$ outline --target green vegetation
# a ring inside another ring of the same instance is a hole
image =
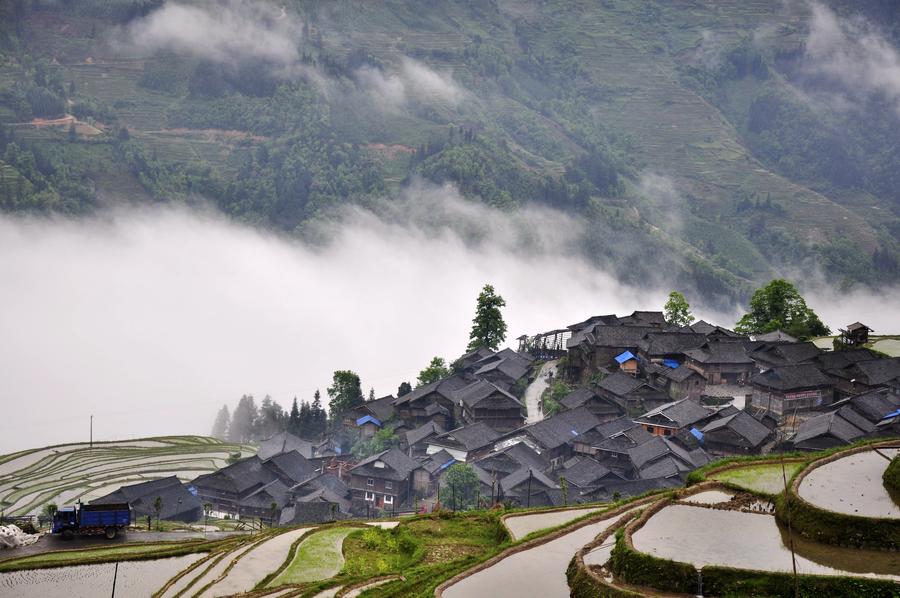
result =
[[[708,478],[728,485],[760,494],[776,495],[784,490],[784,479],[782,473],[782,465],[778,463],[754,465],[726,470],[713,474]],[[804,463],[791,462],[784,464],[784,473],[789,481],[795,473],[804,467]]]
[[[688,326],[694,321],[694,317],[690,310],[690,306],[683,294],[677,291],[673,291],[669,293],[667,301],[664,307],[665,321],[672,325],[679,326]]]
[[[795,580],[792,574],[786,573],[758,571],[712,566],[704,566],[702,570],[703,592],[713,596],[794,596]],[[885,580],[831,576],[799,575],[796,580],[799,590],[799,596],[811,598],[822,596],[838,596],[881,597],[887,598],[896,596],[896,583],[890,580]]]
[[[372,527],[354,532],[344,542],[345,563],[341,573],[353,577],[365,578],[379,576],[398,571],[404,571],[423,556],[422,542],[415,537],[407,524],[389,530],[378,527]]]
[[[893,458],[883,475],[883,482],[886,488],[897,503],[897,497],[900,497],[900,456],[898,456]]]
[[[499,346],[506,338],[507,326],[503,318],[501,310],[506,304],[502,296],[498,295],[491,284],[486,284],[477,298],[475,318],[473,318],[469,344],[467,350],[471,351],[480,348],[487,348],[493,350],[497,350]]]
[[[417,388],[442,379],[452,374],[452,371],[443,358],[439,357],[434,357],[428,366],[419,373],[417,380]]]
[[[542,409],[546,416],[552,416],[559,412],[562,408],[560,401],[573,390],[563,379],[554,379],[551,385],[543,391],[541,399]]]
[[[371,439],[360,439],[351,449],[354,457],[358,459],[363,459],[371,455],[387,450],[400,444],[400,437],[394,432],[394,424],[387,424],[385,427],[377,431]]]
[[[801,340],[829,334],[830,330],[821,321],[812,309],[808,308],[803,298],[794,286],[786,280],[776,279],[755,291],[750,301],[750,312],[741,317],[735,327],[735,331],[744,334],[758,334],[781,330]]]
[[[333,384],[326,390],[330,398],[328,413],[333,421],[339,421],[344,413],[363,404],[364,400],[361,388],[359,376],[355,373],[348,370],[342,371],[335,371],[333,375]]]
[[[268,587],[317,581],[332,577],[340,570],[343,559],[342,554],[342,545],[344,540],[355,528],[333,527],[312,534],[302,539],[290,564],[268,583]]]
[[[442,495],[444,499],[443,503],[454,511],[466,510],[478,507],[479,499],[478,494],[480,482],[471,466],[465,463],[455,463],[448,469],[443,481]]]
[[[566,572],[566,575],[572,598],[639,598],[645,595],[617,588],[611,585],[601,585],[589,576],[585,568],[579,567],[574,557],[572,558]]]

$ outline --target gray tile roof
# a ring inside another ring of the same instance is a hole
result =
[[[395,407],[417,401],[427,396],[433,392],[451,401],[453,400],[453,392],[472,382],[459,375],[451,375],[451,376],[417,388],[405,395],[396,399],[393,403]]]
[[[470,408],[474,408],[478,406],[482,406],[481,403],[486,402],[485,408],[504,408],[523,407],[522,403],[511,394],[500,388],[491,382],[484,380],[478,380],[455,391],[453,395],[456,404],[460,401]]]
[[[580,435],[599,424],[599,420],[588,410],[584,407],[580,407],[573,410],[561,412],[522,429],[537,442],[546,449],[552,449],[573,441]]]
[[[850,443],[862,437],[865,433],[842,417],[838,412],[832,412],[814,417],[801,423],[791,441],[796,446],[819,437],[830,435],[845,443]]]
[[[737,412],[713,421],[701,429],[704,434],[727,428],[746,440],[748,445],[752,447],[758,447],[764,443],[769,437],[771,433],[769,429],[746,412],[738,410]]]
[[[702,379],[702,375],[685,365],[681,365],[677,368],[672,369],[668,368],[664,368],[662,375],[667,378],[675,382],[682,382],[693,376],[700,376]]]
[[[505,493],[513,493],[516,487],[528,481],[530,475],[532,479],[532,490],[535,490],[538,484],[542,485],[548,488],[558,488],[558,484],[553,480],[539,470],[528,467],[523,467],[518,470],[508,475],[501,480],[501,487]]]
[[[265,460],[277,454],[287,451],[297,450],[307,459],[313,458],[314,454],[314,444],[287,432],[280,432],[265,440],[261,441],[257,455],[260,459]]]
[[[349,470],[351,474],[400,481],[407,479],[410,473],[422,465],[395,447],[369,457]],[[387,467],[376,467],[377,462],[383,462]]]
[[[751,379],[751,384],[758,386],[775,390],[785,391],[809,388],[829,387],[833,384],[830,378],[823,373],[813,364],[796,365],[777,367],[755,375]]]
[[[438,446],[447,446],[451,448],[459,448],[466,451],[474,451],[485,447],[491,444],[501,437],[501,434],[483,422],[477,422],[467,426],[460,427],[437,436],[430,440],[429,443]]]
[[[620,371],[616,371],[602,379],[597,386],[601,389],[605,390],[614,395],[620,397],[624,397],[644,386],[650,386],[648,383],[635,377]]]
[[[744,343],[732,341],[710,341],[697,348],[684,351],[685,355],[694,360],[700,363],[707,364],[741,364],[752,365],[753,361],[747,354],[743,344]]]
[[[667,403],[647,412],[634,420],[637,422],[658,425],[670,425],[681,429],[709,416],[710,410],[689,399],[682,399],[674,402]]]
[[[679,354],[689,349],[701,346],[708,340],[705,334],[686,332],[656,332],[649,334],[638,342],[638,350],[651,357],[661,356],[671,354]]]
[[[900,357],[894,357],[856,363],[854,367],[864,378],[869,385],[879,385],[900,380]]]
[[[281,478],[284,483],[292,485],[307,479],[315,475],[316,471],[313,465],[297,451],[293,450],[273,456],[263,462],[263,466],[272,471]]]
[[[407,431],[405,434],[407,445],[412,446],[427,438],[445,433],[446,431],[438,424],[432,421],[429,421],[421,426],[412,430]]]
[[[500,359],[487,364],[475,371],[473,375],[476,377],[484,376],[492,372],[500,372],[513,381],[516,381],[526,376],[530,368],[528,365],[524,365],[520,362],[513,359]]]
[[[568,482],[582,488],[594,485],[599,481],[612,473],[610,469],[589,457],[583,456],[574,458],[568,462],[563,470],[559,472]]]
[[[794,343],[798,342],[798,339],[780,330],[778,330],[771,332],[757,335],[753,338],[758,341],[769,342],[787,342]]]

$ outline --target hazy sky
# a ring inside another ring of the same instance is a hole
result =
[[[0,216],[0,396],[6,417],[0,418],[0,453],[88,438],[88,416],[93,412],[95,439],[113,439],[143,435],[208,433],[216,410],[225,402],[232,408],[242,393],[270,394],[285,407],[294,396],[309,400],[317,387],[324,393],[334,369],[353,369],[361,375],[364,393],[373,387],[379,396],[394,392],[401,381],[412,381],[433,355],[453,358],[464,351],[478,289],[488,281],[506,298],[510,343],[518,335],[561,327],[594,314],[661,308],[666,291],[624,288],[609,276],[570,255],[569,242],[578,234],[579,224],[557,213],[531,208],[508,216],[458,198],[451,188],[414,188],[406,198],[382,205],[382,217],[358,209],[346,211],[340,224],[323,227],[330,242],[318,249],[182,207],[120,211],[100,219],[46,221]],[[900,311],[896,300],[858,296],[851,302],[809,298],[831,326],[861,318],[880,332],[900,329]],[[696,314],[730,326],[735,316],[700,312]]]

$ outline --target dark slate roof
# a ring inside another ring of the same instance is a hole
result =
[[[675,382],[682,382],[694,375],[704,377],[696,371],[684,365],[681,365],[676,369],[664,368],[665,371],[661,372],[663,376]]]
[[[591,501],[609,502],[616,500],[640,495],[650,491],[681,486],[683,482],[677,477],[670,478],[660,478],[605,482],[602,486],[590,492]]]
[[[823,352],[813,342],[804,342],[802,343],[779,343],[763,344],[752,350],[749,356],[756,362],[774,366],[800,364],[810,362]]]
[[[263,461],[257,456],[252,456],[225,467],[215,472],[199,476],[193,480],[192,484],[197,487],[235,494],[241,496],[255,488],[268,484],[277,478],[273,472],[263,466]]]
[[[794,343],[798,342],[798,339],[780,330],[777,330],[772,332],[756,335],[754,340],[766,342],[785,342]]]
[[[637,475],[642,479],[673,478],[680,475],[684,470],[684,466],[679,466],[679,462],[672,457],[666,456],[651,462],[640,468]]]
[[[668,326],[662,311],[635,311],[630,315],[619,319],[623,326],[643,326],[663,327]]]
[[[417,388],[405,395],[395,400],[393,404],[397,406],[416,401],[432,393],[436,393],[451,401],[453,400],[453,392],[470,383],[470,381],[459,375],[451,375],[451,376]]]
[[[390,420],[394,415],[394,403],[396,400],[395,396],[390,395],[376,399],[372,401],[367,401],[357,409],[363,410],[367,409],[369,411],[378,419],[383,422]]]
[[[900,357],[896,357],[862,362],[855,364],[854,368],[861,374],[869,385],[880,385],[900,379]]]
[[[435,453],[428,455],[426,459],[422,460],[422,467],[432,476],[441,471],[456,461],[447,451],[443,449]]]
[[[632,348],[636,349],[641,339],[647,334],[658,331],[658,329],[644,326],[599,326],[592,333],[588,334],[587,339],[590,345],[598,347],[623,348]]]
[[[127,502],[139,516],[155,515],[154,503],[157,497],[161,497],[163,506],[160,515],[160,519],[184,519],[192,521],[199,517],[202,513],[202,504],[175,475],[160,479],[124,486],[109,494],[90,501],[90,504],[110,504]]]
[[[814,363],[824,370],[839,370],[855,363],[880,359],[879,355],[865,348],[859,348],[857,349],[846,349],[838,351],[831,351],[823,352],[814,359]]]
[[[621,371],[617,371],[603,378],[597,386],[602,389],[618,397],[624,397],[644,386],[650,386],[647,382],[643,381]]]
[[[350,487],[336,475],[329,473],[323,473],[301,482],[290,489],[295,497],[302,497],[323,489],[327,489],[332,493],[338,496],[346,497],[350,491]]]
[[[596,426],[600,421],[585,407],[580,407],[573,410],[561,412],[522,429],[546,449],[552,449],[572,441],[578,436]]]
[[[567,326],[568,330],[576,331],[581,330],[598,325],[619,325],[620,323],[619,318],[614,314],[609,314],[607,315],[603,315],[593,316],[581,322]]]
[[[477,377],[485,375],[492,372],[497,371],[514,381],[516,381],[526,376],[530,368],[528,365],[524,365],[520,362],[513,359],[500,359],[487,364],[475,371],[473,375]]]
[[[764,425],[744,411],[738,410],[737,412],[713,421],[701,429],[704,434],[727,428],[746,440],[749,446],[756,447],[760,446],[769,438],[771,431]]]
[[[887,389],[882,388],[869,391],[865,393],[844,399],[833,404],[833,408],[838,408],[848,405],[855,411],[872,423],[877,423],[882,420],[884,416],[897,410],[900,406],[900,397],[895,396]]]
[[[401,481],[407,479],[410,473],[420,467],[420,463],[408,456],[397,448],[392,448],[367,458],[349,470],[351,474],[364,476],[375,477],[397,481]],[[377,462],[385,463],[386,467],[376,467]]]
[[[474,451],[485,447],[491,444],[501,437],[501,434],[482,421],[470,425],[457,428],[433,438],[429,443],[438,446],[446,446],[452,448],[459,448],[466,451]]]
[[[304,457],[297,451],[294,450],[276,455],[264,461],[263,466],[270,470],[281,478],[285,478],[283,481],[292,485],[298,483],[311,477],[316,473],[315,467]]]
[[[491,453],[475,462],[486,471],[498,471],[503,476],[519,469],[524,466],[531,467],[538,470],[546,470],[549,466],[549,461],[523,442],[518,442],[512,445]]]
[[[629,417],[623,416],[613,420],[599,424],[594,429],[605,436],[609,437],[635,427],[633,420]]]
[[[421,426],[412,430],[407,431],[405,435],[408,446],[412,446],[429,437],[444,434],[446,431],[438,424],[432,421],[429,421]]]
[[[797,390],[807,388],[827,387],[832,385],[831,380],[814,365],[810,364],[776,367],[755,375],[751,379],[751,383],[754,385],[781,391]]]
[[[600,396],[588,388],[582,387],[571,392],[559,402],[568,409],[573,409],[579,407],[593,398]]]
[[[848,405],[838,409],[837,412],[840,416],[867,434],[874,431],[876,422],[871,422],[858,412]]]
[[[265,460],[277,454],[288,451],[297,451],[307,459],[313,458],[314,454],[314,444],[298,437],[285,431],[278,433],[267,439],[260,442],[259,448],[257,455],[260,459]]]
[[[599,444],[598,448],[604,451],[615,453],[627,453],[629,450],[646,442],[654,437],[641,426],[632,423],[631,427],[613,434]]]
[[[660,356],[670,354],[679,354],[684,352],[688,349],[698,347],[705,343],[707,339],[705,334],[686,332],[655,332],[649,334],[638,343],[638,347],[640,351],[649,356]]]
[[[522,403],[511,394],[503,390],[491,382],[484,380],[478,380],[453,392],[455,402],[461,402],[470,408],[474,408],[479,406],[487,408],[503,408],[522,407]],[[485,405],[481,405],[484,401]]]
[[[744,364],[749,365],[753,364],[753,360],[748,356],[744,347],[743,343],[731,341],[710,341],[697,348],[685,351],[685,355],[703,364]]]
[[[585,488],[594,485],[599,481],[612,473],[610,469],[589,457],[584,456],[574,458],[566,462],[564,470],[559,473],[570,483],[581,488]]]
[[[683,428],[709,416],[710,410],[687,398],[665,404],[647,412],[634,420],[638,422],[654,425],[671,425],[678,428]]]
[[[518,470],[508,475],[501,480],[501,487],[505,493],[512,493],[516,487],[528,481],[530,475],[532,479],[532,491],[536,490],[537,485],[542,485],[548,488],[557,488],[558,484],[539,470],[528,467],[523,467]]]
[[[832,412],[814,417],[801,423],[797,431],[791,440],[795,446],[819,437],[830,435],[845,443],[850,443],[866,434],[842,417],[838,412]]]

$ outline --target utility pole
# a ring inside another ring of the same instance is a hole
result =
[[[118,561],[116,561],[115,566],[114,572],[114,576],[112,588],[112,593],[110,597],[115,598],[115,591],[117,575],[118,565]]]
[[[533,471],[530,467],[529,470],[529,474],[527,490],[527,507],[530,507],[531,489],[531,484],[533,475]]]
[[[89,448],[92,448],[92,429],[93,415],[90,415],[90,433]]]

